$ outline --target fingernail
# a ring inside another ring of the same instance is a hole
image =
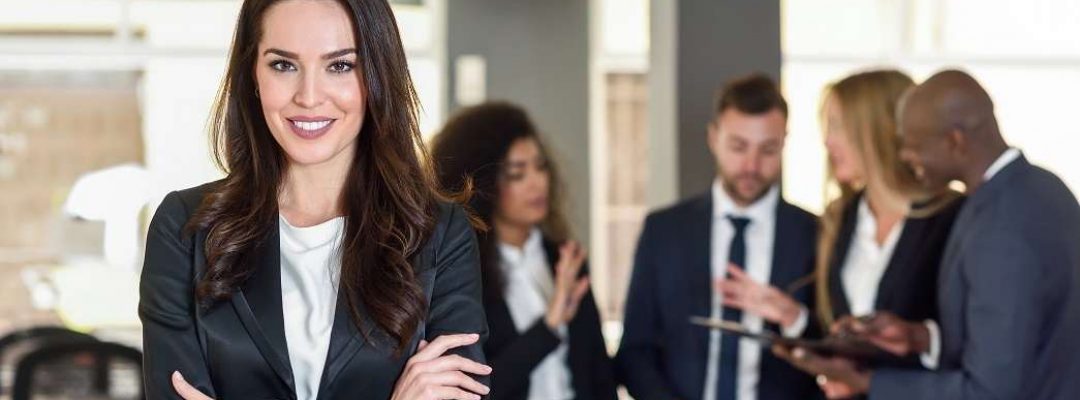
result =
[[[487,395],[490,391],[490,388],[487,386],[483,386],[483,394]]]
[[[792,351],[792,355],[796,358],[800,359],[805,358],[806,354],[805,350],[801,348],[796,348]]]

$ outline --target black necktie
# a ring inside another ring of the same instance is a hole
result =
[[[735,335],[721,333],[720,361],[716,400],[736,400],[739,340]],[[746,263],[746,249],[745,230],[751,220],[744,217],[729,216],[727,217],[734,229],[734,234],[729,249],[729,263],[745,269]],[[729,321],[733,321],[741,324],[741,311],[736,309],[724,306],[722,310],[722,319]],[[727,265],[724,265],[725,271],[727,277]]]

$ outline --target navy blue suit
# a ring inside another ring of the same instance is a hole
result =
[[[647,217],[638,245],[633,273],[625,308],[624,332],[616,361],[620,376],[633,397],[639,400],[700,399],[704,392],[709,336],[708,329],[691,325],[688,321],[689,316],[708,316],[711,312],[712,290],[711,254],[712,196],[708,193],[651,214]],[[818,219],[811,214],[781,200],[776,211],[775,244],[770,284],[783,289],[813,272]],[[762,348],[758,397],[762,400],[806,399],[818,397],[820,392],[810,377],[773,356],[768,348]],[[809,285],[795,293],[795,299],[809,305],[812,298]],[[816,328],[808,327],[808,333]]]
[[[942,341],[940,371],[903,370],[877,370],[872,377],[870,399],[1075,399],[1080,397],[1080,208],[1075,197],[1057,177],[1020,157],[975,191],[961,210],[947,243],[938,281],[939,312]]]

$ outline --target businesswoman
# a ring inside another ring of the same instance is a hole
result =
[[[945,243],[963,199],[955,193],[922,193],[913,173],[898,157],[899,143],[895,111],[903,92],[915,84],[907,75],[894,70],[876,70],[851,75],[829,86],[825,93],[821,116],[829,162],[830,180],[840,193],[827,207],[823,217],[816,272],[816,314],[824,327],[832,326],[837,319],[888,312],[909,320],[933,321],[937,315],[937,273]],[[736,279],[720,283],[726,302],[769,317],[778,309],[789,307],[793,301],[774,288],[766,287],[745,279]]]
[[[139,309],[144,331],[144,379],[149,399],[477,399],[488,392],[482,347],[486,326],[482,304],[478,254],[473,230],[461,208],[442,200],[419,145],[416,98],[391,7],[383,0],[244,0],[224,80],[212,118],[212,135],[217,161],[227,173],[223,180],[167,195],[149,227]]]
[[[490,229],[479,234],[485,308],[491,336],[484,347],[495,373],[492,377],[492,393],[500,400],[616,399],[615,382],[600,328],[600,321],[586,273],[584,249],[566,239],[566,226],[560,208],[560,182],[558,173],[533,123],[521,108],[507,103],[487,103],[462,110],[453,116],[434,140],[432,153],[440,180],[445,188],[456,191],[472,186],[473,195],[469,204]]]

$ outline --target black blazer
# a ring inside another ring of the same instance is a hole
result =
[[[491,335],[484,348],[494,370],[492,395],[499,400],[527,399],[531,371],[562,342],[548,327],[541,317],[528,330],[519,334],[514,324],[505,299],[500,298],[485,298],[484,303]],[[617,398],[615,381],[611,362],[607,354],[601,330],[600,320],[591,289],[584,297],[574,318],[568,325],[568,367],[570,371],[572,384],[576,399],[602,399],[613,400]],[[558,244],[544,240],[544,250],[553,272],[558,260]]]
[[[141,282],[139,312],[143,324],[144,358],[143,370],[147,399],[177,399],[169,375],[178,369],[190,384],[216,399],[296,399],[284,331],[280,284],[279,236],[277,226],[268,233],[267,240],[246,258],[260,266],[231,299],[204,309],[196,305],[192,288],[207,267],[204,254],[205,230],[186,235],[183,228],[211,184],[168,194],[158,209],[150,225]],[[487,332],[482,304],[477,245],[473,230],[459,207],[443,204],[435,232],[412,262],[430,307],[427,316],[408,346],[414,350],[420,339],[431,340],[439,335],[453,333],[481,333],[481,341],[456,353],[484,364],[482,344]],[[317,399],[388,399],[406,361],[416,350],[395,357],[388,337],[367,318],[362,322],[369,341],[354,327],[344,302],[339,298],[328,355]]]
[[[935,214],[924,218],[907,218],[893,253],[878,286],[877,296],[875,300],[875,310],[889,311],[909,321],[937,320],[938,313],[937,292],[937,277],[945,245],[955,220],[965,200],[960,196]],[[829,290],[833,315],[837,318],[851,314],[849,302],[842,286],[841,273],[850,248],[857,222],[858,208],[862,193],[851,200],[844,208],[840,227],[829,264]]]
[[[633,397],[640,400],[667,399],[700,399],[704,391],[709,330],[688,323],[689,316],[708,316],[711,310],[712,284],[710,261],[713,200],[710,193],[685,201],[670,208],[652,213],[647,218],[638,244],[630,286],[625,307],[624,331],[616,363],[620,377]],[[780,199],[776,211],[775,241],[770,284],[782,289],[813,273],[818,224],[815,216]],[[762,347],[758,399],[765,400],[812,399],[821,397],[821,392],[811,377],[774,356],[768,347]],[[795,292],[793,297],[813,310],[811,289],[808,284]],[[766,323],[766,328],[776,332],[776,325]],[[817,330],[813,327],[807,327],[808,334]]]

